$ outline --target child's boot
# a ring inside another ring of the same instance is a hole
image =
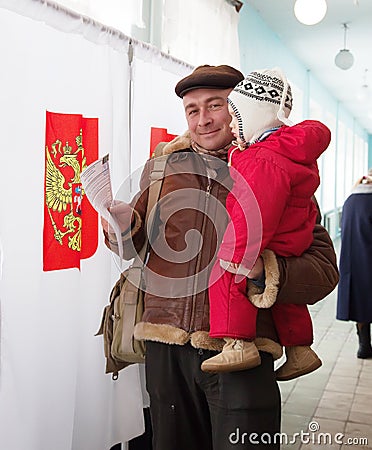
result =
[[[201,369],[206,372],[229,372],[243,370],[253,368],[261,364],[261,359],[257,348],[253,342],[238,339],[228,338],[224,338],[225,342],[226,342],[221,353],[204,361],[201,366]]]
[[[287,381],[312,372],[319,368],[322,364],[322,362],[314,351],[308,346],[291,346],[286,348],[286,361],[276,372],[276,379],[279,381]]]

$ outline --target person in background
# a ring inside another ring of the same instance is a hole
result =
[[[272,308],[272,314],[280,342],[286,349],[286,362],[277,370],[277,380],[286,381],[314,371],[322,365],[320,359],[310,347],[313,341],[312,322],[306,305],[281,305],[275,303],[275,296],[247,295],[247,279],[237,280],[234,274],[247,276],[256,259],[267,248],[282,256],[299,256],[310,246],[313,239],[312,232],[316,223],[317,207],[312,199],[320,183],[319,173],[316,160],[329,145],[331,137],[330,130],[318,121],[308,120],[293,126],[288,117],[292,108],[292,93],[286,77],[279,68],[252,71],[235,87],[228,97],[228,107],[232,120],[230,126],[236,141],[229,151],[230,174],[234,180],[234,186],[226,201],[226,207],[230,217],[230,222],[224,235],[214,270],[214,277],[218,279],[209,287],[210,309],[210,336],[217,338],[223,338],[226,342],[221,353],[203,362],[202,370],[210,372],[222,372],[248,369],[260,365],[260,356],[254,341],[256,334],[256,321],[258,308]],[[259,216],[262,227],[257,226]]]
[[[206,373],[201,370],[201,363],[221,351],[224,341],[209,337],[209,315],[208,282],[211,268],[228,221],[224,205],[232,183],[227,164],[227,153],[233,138],[229,125],[231,119],[227,107],[227,97],[233,88],[244,78],[241,72],[227,65],[215,66],[204,65],[198,67],[189,75],[178,82],[174,91],[182,100],[190,134],[177,138],[163,148],[164,154],[169,154],[156,214],[156,228],[151,235],[151,246],[145,270],[144,315],[135,328],[135,338],[146,341],[146,383],[150,398],[150,408],[153,437],[153,450],[175,450],[280,449],[280,443],[273,438],[280,432],[281,414],[281,400],[274,370],[274,360],[283,354],[269,308],[260,310],[257,319],[257,347],[260,353],[261,365],[253,369],[229,373]],[[260,256],[249,274],[251,280],[259,279],[262,291],[275,290],[276,302],[307,304],[316,303],[334,289],[338,280],[336,258],[332,243],[325,229],[317,224],[314,229],[312,245],[301,257],[282,258],[271,252],[264,261]],[[122,242],[125,259],[131,259],[141,249],[146,231],[145,222],[149,180],[154,161],[150,159],[142,172],[141,189],[129,205],[122,202],[111,206],[110,211],[122,230]],[[118,243],[107,222],[102,221],[106,245],[118,254]],[[256,442],[251,445],[248,438],[251,434]]]
[[[359,347],[357,353],[357,358],[372,358],[371,336],[370,327],[372,320],[372,278],[369,266],[372,252],[372,167],[367,174],[357,181],[350,195],[343,204],[341,223],[341,247],[339,267],[340,271],[340,280],[338,288],[337,307],[337,319],[356,322],[356,329],[359,341]]]

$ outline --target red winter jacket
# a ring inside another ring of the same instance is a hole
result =
[[[242,264],[249,269],[264,249],[268,248],[282,256],[299,256],[311,245],[313,238],[312,232],[316,221],[317,208],[311,199],[320,183],[316,160],[329,145],[331,136],[328,128],[318,121],[308,120],[291,127],[283,126],[264,140],[251,145],[248,149],[241,151],[235,147],[230,149],[229,154],[231,162],[230,172],[234,182],[234,187],[227,197],[226,206],[231,220],[226,230],[218,255],[220,259]]]

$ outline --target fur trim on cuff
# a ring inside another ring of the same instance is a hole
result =
[[[142,225],[142,221],[141,217],[138,212],[134,209],[133,208],[133,212],[135,219],[134,225],[132,227],[124,236],[122,234],[122,240],[125,241],[132,237],[141,227]]]
[[[170,325],[162,324],[154,324],[147,322],[139,322],[134,329],[134,337],[138,340],[147,340],[160,342],[168,344],[172,344],[183,345],[189,341],[189,334],[185,331],[181,329],[174,327]]]
[[[258,350],[266,352],[272,354],[274,360],[276,360],[280,358],[283,354],[283,347],[278,343],[268,338],[260,337],[259,337],[254,340],[254,342]]]
[[[209,350],[221,351],[225,342],[223,339],[218,339],[210,337],[208,331],[198,331],[191,334],[191,345],[195,348],[199,348]]]
[[[142,225],[142,221],[141,217],[138,212],[134,209],[133,208],[134,219],[135,217],[134,225],[128,229],[126,233],[121,235],[122,239],[122,241],[125,241],[129,239],[140,229]],[[113,233],[109,233],[107,234],[110,245],[115,246],[117,247],[118,245],[117,239],[115,234]]]
[[[279,269],[275,253],[270,250],[266,249],[262,254],[264,265],[266,279],[265,280],[265,288],[263,292],[260,292],[258,288],[253,283],[248,280],[248,296],[253,305],[259,308],[269,308],[275,303],[277,296],[279,288],[279,280],[280,276]]]

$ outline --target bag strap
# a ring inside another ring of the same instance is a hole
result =
[[[159,199],[166,165],[168,157],[168,155],[158,157],[154,158],[154,164],[150,174],[150,183],[149,187],[147,207],[146,211],[145,226],[147,227],[148,233],[145,233],[146,237],[145,242],[139,254],[141,261],[145,261],[145,257],[148,250],[148,236],[151,236],[153,228],[154,219],[155,219],[156,206]]]
[[[145,242],[142,248],[135,258],[132,265],[127,270],[127,284],[125,290],[125,296],[122,289],[120,296],[123,296],[125,311],[124,317],[122,342],[124,351],[130,354],[134,354],[132,340],[134,327],[136,323],[138,296],[142,275],[143,268],[146,263],[145,258],[149,248],[149,240],[147,236],[151,235],[153,227],[157,202],[160,196],[161,188],[168,156],[162,156],[155,159],[153,168],[150,174],[150,181],[146,214],[145,225],[149,231],[146,235]]]
[[[142,248],[138,253],[129,269],[127,277],[135,287],[139,286],[140,281],[143,268],[145,264],[145,260],[149,247],[149,240],[148,236],[151,236],[153,228],[157,203],[159,199],[168,157],[168,155],[165,155],[154,158],[154,162],[153,167],[150,173],[150,181],[148,195],[148,199],[146,211],[145,226],[147,229],[148,233],[145,232],[145,241]]]

